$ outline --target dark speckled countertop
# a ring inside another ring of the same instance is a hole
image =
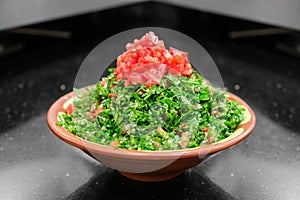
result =
[[[282,40],[284,36],[254,38],[231,40],[226,37],[227,32],[231,30],[264,26],[256,24],[155,3],[145,3],[113,9],[54,22],[36,25],[36,27],[60,28],[74,32],[72,40],[66,40],[21,36],[12,36],[26,42],[26,48],[18,53],[0,59],[0,200],[71,199],[211,199],[296,200],[300,199],[300,112],[300,59],[280,52],[273,48],[274,41]],[[189,35],[205,47],[218,66],[226,87],[249,103],[256,113],[257,125],[252,135],[243,142],[232,148],[217,154],[198,166],[191,169],[173,180],[159,183],[142,183],[127,179],[114,170],[106,167],[88,157],[80,151],[63,142],[51,133],[46,122],[46,113],[51,104],[59,97],[72,89],[77,70],[85,57],[92,48],[108,37],[123,30],[141,26],[161,26],[175,29]],[[156,18],[151,16],[155,10]]]

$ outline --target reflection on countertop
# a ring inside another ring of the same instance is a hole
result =
[[[48,26],[67,24],[67,29],[78,24],[84,25],[86,20],[92,24],[86,24],[88,31],[75,35],[73,39],[65,41],[57,39],[26,38],[37,44],[23,52],[0,60],[0,120],[0,199],[31,199],[162,199],[255,199],[271,200],[300,199],[300,135],[299,131],[300,125],[297,121],[300,117],[299,111],[300,83],[300,62],[298,58],[283,54],[271,48],[270,41],[279,37],[232,40],[225,37],[224,28],[212,26],[216,21],[220,24],[248,25],[248,23],[189,10],[161,5],[160,11],[168,9],[162,21],[152,19],[147,14],[151,4],[128,7],[107,11],[48,24]],[[243,142],[234,147],[212,157],[203,163],[172,180],[159,183],[143,183],[130,180],[122,176],[115,170],[108,168],[88,157],[80,151],[63,142],[51,133],[46,123],[46,113],[50,105],[59,97],[72,89],[77,70],[84,58],[92,48],[106,38],[120,31],[139,26],[161,26],[173,28],[189,35],[205,47],[218,66],[226,87],[232,92],[244,99],[255,111],[257,118],[257,125],[252,135]],[[95,24],[103,25],[103,19],[110,17],[116,26],[108,25],[110,29],[105,31],[94,28]],[[117,15],[124,16],[123,20],[119,21],[112,17]],[[199,19],[199,26],[195,26],[190,20]],[[132,21],[131,25],[125,24],[124,20]],[[136,15],[143,16],[135,20]]]

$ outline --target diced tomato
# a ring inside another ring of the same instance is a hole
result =
[[[146,88],[150,88],[152,86],[157,84],[153,81],[151,80],[150,80],[148,80],[145,84]]]
[[[137,65],[134,69],[133,71],[137,73],[143,73],[147,71],[147,67],[146,69],[145,65]]]
[[[187,57],[187,53],[172,47],[171,46],[169,50],[172,55],[179,55],[183,57],[185,59],[187,59],[188,55]]]
[[[205,127],[201,129],[201,132],[208,132],[209,131],[209,127]]]
[[[229,96],[228,99],[232,101],[235,99],[231,96]]]
[[[128,76],[128,80],[130,81],[130,84],[141,84],[146,82],[147,81],[147,77],[144,75],[146,74],[140,73],[141,74],[137,73],[133,73]]]
[[[116,99],[117,98],[117,94],[111,93],[107,95],[109,96],[108,97]]]
[[[168,71],[168,74],[170,74],[176,77],[180,76],[180,72],[179,72],[176,70],[172,68],[171,67]]]
[[[119,142],[117,141],[112,141],[110,144],[111,147],[115,147],[119,145]]]
[[[75,110],[75,108],[71,102],[65,110],[67,114],[70,114],[74,112]]]
[[[117,59],[117,64],[116,62],[117,66],[120,66],[122,61],[122,55],[119,55]],[[114,71],[115,71],[116,73],[116,70],[119,68],[114,69]]]
[[[130,79],[129,81],[128,79],[124,81],[124,86],[127,87],[130,85]]]
[[[96,103],[92,104],[92,107],[91,105],[90,111],[88,115],[89,119],[92,120],[96,118],[99,113],[104,111],[104,109],[102,105],[101,105],[97,108],[96,109],[96,104],[94,104]]]
[[[156,130],[157,132],[166,134],[166,131],[160,126],[158,126]]]
[[[98,109],[96,109],[94,113],[97,115],[102,112],[104,111],[104,109],[102,105],[100,105]]]
[[[145,83],[149,86],[153,85],[153,83],[158,84],[163,76],[167,73],[176,76],[190,76],[193,71],[189,62],[188,58],[187,53],[171,47],[167,50],[164,45],[163,41],[158,40],[158,38],[153,32],[149,32],[144,35],[140,40],[135,39],[133,43],[128,43],[126,46],[127,51],[120,55],[117,59],[117,67],[114,71],[117,80],[125,79],[125,86],[128,86],[130,84]]]
[[[183,70],[183,65],[185,61],[183,57],[180,55],[174,55],[174,57],[170,60],[170,64],[171,66],[175,66],[179,64],[182,64],[182,68]]]
[[[190,76],[193,72],[195,70],[191,69],[185,69],[182,71],[182,75],[186,76]]]
[[[105,80],[101,80],[103,81],[100,81],[100,84],[102,87],[106,85],[106,81]]]
[[[124,78],[124,74],[122,73],[121,73],[117,75],[116,79],[119,80],[123,79]]]

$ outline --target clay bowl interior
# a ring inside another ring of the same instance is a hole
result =
[[[56,102],[55,101],[48,111],[47,118],[48,125],[54,134],[67,143],[82,150],[89,155],[106,165],[117,170],[126,177],[136,180],[149,182],[162,181],[170,179],[175,177],[182,173],[186,169],[196,166],[209,156],[216,153],[231,147],[245,139],[250,135],[254,128],[256,120],[253,110],[240,98],[230,93],[227,94],[234,98],[242,105],[247,108],[251,117],[249,121],[239,126],[241,131],[233,137],[221,141],[217,143],[190,149],[170,151],[162,151],[158,152],[150,151],[142,151],[119,149],[90,142],[86,140],[82,139],[67,131],[63,128],[56,125],[58,112],[64,112],[63,106],[65,102],[73,97],[74,93],[71,92],[59,98]]]

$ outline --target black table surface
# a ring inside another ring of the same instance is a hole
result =
[[[0,60],[0,185],[0,200],[35,199],[157,199],[260,199],[271,200],[276,199],[293,200],[300,199],[300,135],[299,128],[300,62],[299,58],[289,56],[270,48],[266,38],[237,40],[231,40],[224,37],[224,32],[214,29],[212,23],[241,23],[232,20],[177,8],[169,8],[164,22],[152,20],[147,16],[149,4],[123,8],[75,18],[69,21],[59,21],[55,24],[73,24],[83,26],[87,17],[90,25],[85,25],[92,30],[87,33],[75,35],[73,39],[67,41],[58,39],[23,37],[30,42],[29,47],[23,51]],[[129,28],[149,25],[163,26],[179,30],[189,35],[203,45],[217,64],[227,89],[244,99],[256,111],[257,123],[253,134],[243,142],[210,158],[194,168],[187,170],[177,178],[168,181],[156,183],[145,183],[131,180],[124,177],[115,170],[107,167],[89,157],[79,150],[65,143],[52,134],[46,123],[46,113],[51,104],[59,97],[72,90],[74,78],[82,61],[93,47],[109,36]],[[103,20],[117,14],[125,16],[123,20],[127,20],[136,15],[142,15],[139,11],[146,13],[145,17],[133,18],[129,26],[112,18],[113,22],[103,22]],[[190,18],[199,18],[198,22],[208,29],[204,30],[188,23]],[[105,25],[111,29],[92,28],[96,24]],[[46,26],[56,26],[50,23]],[[161,5],[163,10],[167,6]]]

